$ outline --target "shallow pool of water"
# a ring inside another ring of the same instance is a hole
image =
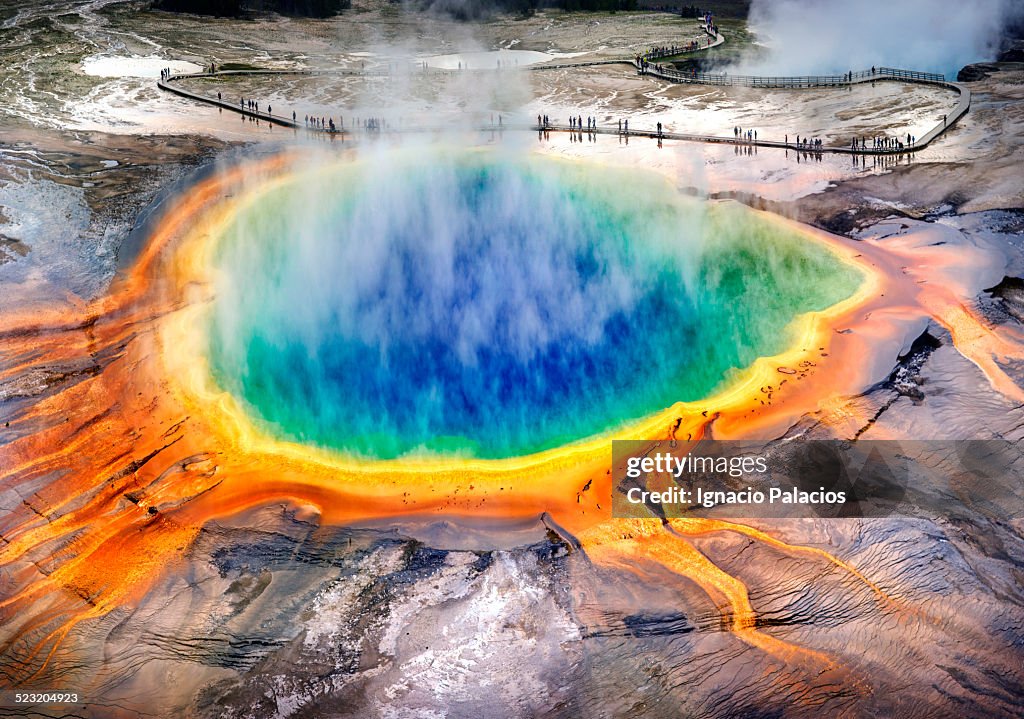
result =
[[[177,73],[194,73],[202,70],[201,66],[186,61],[172,60],[155,56],[144,57],[128,56],[94,55],[82,59],[82,70],[86,75],[111,78],[129,77],[136,78],[158,78],[162,69],[168,68]]]
[[[548,61],[554,59],[555,55],[538,51],[516,50],[501,49],[493,51],[469,52],[456,53],[427,57],[422,60],[430,67],[452,70],[457,69],[495,69],[501,67],[509,67],[526,66]]]

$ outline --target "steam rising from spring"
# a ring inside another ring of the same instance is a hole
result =
[[[743,64],[745,70],[764,75],[798,75],[845,72],[878,65],[944,73],[954,78],[959,68],[969,63],[993,59],[999,47],[1003,28],[1011,15],[1021,16],[1021,4],[1012,0],[979,0],[961,3],[912,0],[901,2],[878,0],[851,3],[844,0],[753,0],[748,21],[760,41],[770,45],[767,57],[748,57]]]
[[[699,399],[759,356],[782,351],[788,339],[784,328],[797,313],[825,308],[853,293],[857,278],[820,247],[810,247],[738,209],[709,212],[706,204],[682,197],[659,176],[484,151],[365,148],[363,158],[297,174],[291,181],[258,190],[223,235],[218,263],[222,270],[211,326],[210,354],[217,382],[237,397],[276,435],[359,454],[385,458],[426,451],[501,457],[532,453],[586,438],[686,400]]]

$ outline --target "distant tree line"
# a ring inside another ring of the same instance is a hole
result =
[[[608,12],[646,10],[656,10],[677,13],[684,17],[690,18],[702,16],[708,9],[692,4],[659,3],[648,0],[389,0],[395,4],[403,4],[421,9],[441,12],[461,21],[478,20],[500,13],[510,13],[528,16],[542,8],[551,8],[569,11],[596,12]]]
[[[653,10],[676,13],[684,17],[698,17],[703,16],[706,11],[699,6],[694,5],[660,4],[639,0],[637,9],[644,10]]]
[[[417,0],[413,4],[418,7],[445,13],[456,19],[465,21],[481,19],[499,13],[510,13],[528,16],[541,8],[554,8],[569,11],[590,11],[609,12],[638,10],[638,0]],[[401,4],[404,0],[391,0]]]
[[[549,4],[555,7],[570,11],[597,11],[606,12],[627,11],[636,10],[638,6],[636,0],[557,0]]]
[[[540,0],[411,0],[390,0],[396,4],[404,4],[420,9],[446,14],[459,21],[470,21],[483,19],[498,13],[512,13],[524,16],[532,15],[540,5]]]
[[[528,16],[541,8],[554,8],[568,11],[601,12],[634,11],[642,7],[651,8],[651,3],[640,3],[636,0],[390,0],[397,4],[405,4],[420,9],[440,12],[462,21],[479,20],[498,13],[509,13]],[[236,17],[249,12],[275,12],[287,15],[310,17],[329,17],[349,8],[352,0],[155,0],[154,7],[163,10],[207,15]],[[688,17],[696,17],[701,10],[697,5],[657,5],[658,9],[675,10]]]
[[[705,10],[700,6],[690,4],[682,5],[671,3],[653,3],[649,1],[645,2],[641,0],[542,0],[538,6],[559,8],[565,10],[588,11],[605,11],[658,10],[677,13],[685,17],[697,17],[703,15]]]
[[[154,4],[154,8],[175,12],[183,12],[215,16],[236,17],[251,11],[264,12],[275,12],[286,15],[323,18],[332,16],[351,6],[351,0],[157,0]]]

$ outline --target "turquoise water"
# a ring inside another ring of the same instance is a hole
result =
[[[222,271],[209,329],[209,354],[216,382],[239,398],[258,423],[277,437],[377,458],[436,452],[491,458],[528,454],[585,438],[664,409],[676,401],[701,399],[758,356],[776,353],[788,346],[787,325],[796,314],[827,307],[855,293],[861,277],[823,247],[762,220],[744,207],[709,204],[680,196],[662,179],[650,173],[583,167],[550,160],[500,160],[488,154],[435,154],[417,157],[397,154],[300,176],[296,182],[273,189],[238,214],[220,242],[216,263]]]

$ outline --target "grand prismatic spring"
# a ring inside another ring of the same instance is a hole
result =
[[[673,718],[680,717],[1017,717],[1024,705],[1024,459],[1024,247],[1019,157],[1024,124],[1018,9],[990,0],[966,10],[920,3],[746,2],[658,11],[622,1],[590,10],[567,3],[229,2],[211,11],[191,2],[10,2],[0,4],[0,443],[0,715],[19,717]],[[870,20],[882,13],[899,27],[899,41]]]
[[[461,158],[420,153],[406,157],[340,165],[311,174],[298,174],[243,201],[222,233],[214,262],[220,274],[211,318],[209,356],[215,379],[282,437],[376,458],[392,458],[421,451],[484,458],[516,457],[550,449],[647,417],[679,401],[700,400],[760,356],[776,354],[795,340],[786,331],[795,315],[823,310],[854,294],[859,277],[827,251],[738,207],[709,207],[681,197],[661,177],[536,160],[525,162],[492,157]]]

